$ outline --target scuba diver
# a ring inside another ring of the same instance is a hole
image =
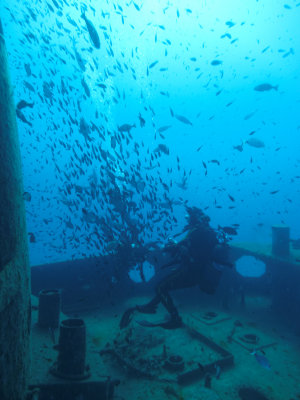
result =
[[[147,314],[154,314],[160,302],[165,307],[169,314],[169,319],[162,322],[152,323],[145,321],[137,321],[140,325],[148,327],[154,327],[159,326],[166,329],[174,329],[182,326],[182,321],[171,297],[169,292],[175,290],[193,287],[198,285],[202,291],[208,294],[214,294],[219,283],[222,273],[222,265],[232,267],[232,265],[229,261],[229,251],[228,240],[224,232],[218,232],[212,229],[209,223],[210,219],[202,210],[195,207],[187,207],[187,213],[188,223],[182,233],[188,232],[184,239],[177,243],[171,239],[162,252],[169,254],[171,258],[170,262],[161,267],[165,268],[176,265],[178,266],[175,270],[168,275],[157,285],[154,298],[148,303],[144,305],[137,305],[126,310],[121,319],[120,324],[121,329],[126,327],[130,323],[132,316],[135,311]]]

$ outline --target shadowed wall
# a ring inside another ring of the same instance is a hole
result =
[[[30,291],[29,268],[24,205],[22,196],[23,192],[20,151],[12,89],[9,82],[7,58],[2,26],[0,20],[0,400],[21,400],[25,398],[29,368],[30,316],[31,312],[30,301]]]

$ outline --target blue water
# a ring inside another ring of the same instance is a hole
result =
[[[81,3],[66,0],[30,1],[2,0],[0,8],[16,101],[34,102],[34,106],[21,109],[28,123],[18,120],[24,175],[24,191],[31,194],[31,201],[26,202],[28,231],[34,235],[30,245],[31,265],[108,253],[119,240],[144,243],[155,241],[161,246],[184,227],[185,203],[206,209],[214,227],[239,224],[237,241],[271,242],[271,225],[284,223],[291,227],[291,237],[298,238],[300,234],[298,219],[300,169],[299,70],[300,5],[298,1],[265,0],[261,1],[143,1],[92,1]],[[101,47],[95,49],[81,14],[83,10],[99,35]],[[117,127],[125,123],[137,125],[122,137]],[[264,142],[264,147],[256,148],[245,143],[252,137]],[[266,83],[279,89],[258,91],[253,88]],[[86,138],[80,130],[81,117],[86,121]],[[167,146],[169,153],[155,151],[160,144]],[[182,122],[176,117],[184,116],[191,124]],[[166,131],[159,133],[159,127],[170,126]],[[141,128],[139,113],[146,122]],[[243,152],[233,148],[243,144]]]

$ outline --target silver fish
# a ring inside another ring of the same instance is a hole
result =
[[[158,129],[157,131],[160,133],[161,133],[169,129],[170,127],[171,129],[171,125],[166,125],[168,126],[163,126]]]
[[[175,113],[175,118],[179,120],[180,121],[185,124],[193,126],[191,125],[193,125],[186,117],[176,114]]]
[[[262,148],[266,146],[265,145],[264,142],[260,140],[255,138],[250,138],[252,139],[247,140],[245,143],[252,147],[258,148]]]
[[[86,69],[85,65],[86,63],[78,52],[75,45],[75,40],[73,37],[73,49],[75,54],[76,60],[81,70],[84,72]]]
[[[85,14],[83,13],[81,16],[81,17],[85,22],[90,36],[91,40],[95,47],[95,48],[99,49],[100,47],[100,40],[97,32],[94,26],[90,20],[86,18]]]
[[[255,350],[250,354],[254,355],[258,363],[264,368],[270,370],[271,368],[271,366],[268,360],[263,354],[259,353]]]
[[[161,152],[166,154],[169,155],[169,148],[164,144],[159,144],[154,150],[154,152]]]
[[[263,83],[263,84],[258,85],[253,88],[255,89],[253,90],[262,92],[265,91],[269,91],[273,89],[277,91],[278,89],[278,85],[274,86],[271,85],[267,83]]]

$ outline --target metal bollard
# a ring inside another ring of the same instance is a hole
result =
[[[86,351],[86,329],[84,321],[81,319],[68,319],[61,322],[60,326],[59,343],[58,348],[59,352],[57,361],[50,371],[56,376],[66,379],[79,380],[88,378],[90,374],[88,369],[85,365]]]
[[[272,226],[272,254],[281,257],[285,257],[289,256],[290,250],[290,229],[288,226],[284,225],[275,225],[277,226]]]
[[[39,296],[38,319],[38,325],[42,327],[49,328],[59,328],[59,322],[61,303],[61,295],[60,290],[56,289],[44,289],[40,291]]]

